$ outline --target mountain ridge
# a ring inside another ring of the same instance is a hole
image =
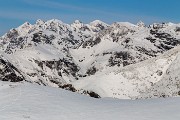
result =
[[[151,86],[162,80],[157,76],[165,73],[157,70],[157,66],[161,66],[163,70],[169,69],[160,65],[161,62],[156,63],[147,62],[147,66],[144,70],[134,70],[138,73],[131,72],[131,70],[126,70],[125,73],[120,72],[121,76],[116,72],[137,64],[142,64],[142,66],[146,66],[142,61],[150,61],[160,57],[165,61],[173,60],[173,57],[169,56],[169,58],[164,57],[167,51],[180,52],[176,48],[180,43],[180,24],[166,23],[157,23],[147,26],[142,22],[137,23],[137,25],[126,22],[116,22],[111,25],[109,25],[99,20],[96,20],[88,24],[85,24],[78,20],[71,24],[66,24],[59,20],[55,19],[44,21],[39,19],[34,25],[26,22],[17,28],[11,30],[0,38],[0,51],[4,61],[5,59],[14,66],[11,72],[16,73],[15,67],[20,72],[24,80],[33,83],[46,86],[58,87],[69,90],[98,97],[113,97],[123,99],[128,99],[145,98],[154,97],[151,94],[152,90],[148,91],[150,85]],[[178,88],[172,93],[164,93],[163,97],[174,96],[178,96]],[[129,78],[124,76],[126,73],[127,77],[129,74],[135,74],[136,79]],[[149,64],[156,67],[150,72],[151,67]],[[150,73],[156,76],[156,78],[151,77]],[[164,66],[170,65],[168,63],[164,62]],[[158,97],[162,97],[159,91],[159,95],[155,95]],[[141,74],[146,74],[143,76],[139,75]],[[146,95],[146,92],[151,93]],[[2,66],[5,65],[1,62]],[[179,82],[179,79],[175,80]]]

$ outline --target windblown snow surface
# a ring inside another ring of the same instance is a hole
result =
[[[100,99],[96,99],[85,96],[56,88],[46,87],[31,84],[23,83],[18,83],[0,82],[0,120],[180,120],[180,98],[155,99],[143,100],[134,100],[136,101],[128,100],[123,100],[108,98]]]

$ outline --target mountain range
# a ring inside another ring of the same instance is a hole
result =
[[[116,22],[110,25],[98,20],[96,20],[88,24],[85,24],[78,20],[75,21],[71,24],[67,24],[57,19],[53,19],[48,21],[38,20],[33,25],[27,22],[16,28],[12,29],[0,38],[0,80],[4,81],[17,82],[23,81],[40,85],[60,88],[97,98],[109,97],[123,99],[139,99],[179,96],[180,94],[180,24],[168,23],[156,23],[147,26],[142,22],[135,24],[124,22]]]

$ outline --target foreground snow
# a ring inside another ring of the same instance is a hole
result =
[[[103,99],[97,99],[91,98],[59,89],[55,88],[45,87],[24,83],[8,83],[0,82],[0,120],[97,120],[129,120],[180,120],[180,98],[155,99],[147,100],[138,100],[134,101],[128,100],[119,100],[107,98]]]

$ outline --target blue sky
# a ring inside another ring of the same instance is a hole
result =
[[[0,0],[0,36],[6,32],[10,29],[18,26],[27,21],[33,24],[38,18],[45,20],[56,18],[62,20],[63,22],[70,23],[77,19],[81,20],[83,22],[87,23],[96,19],[99,19],[110,24],[116,21],[126,21],[130,22],[135,23],[141,20],[145,22],[146,24],[150,24],[154,22],[173,22],[177,23],[180,22],[180,0]]]

